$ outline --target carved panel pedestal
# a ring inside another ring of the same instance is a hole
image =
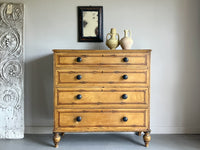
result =
[[[7,139],[14,139],[23,138],[24,136],[24,88],[24,68],[23,63],[24,65],[23,50],[23,27],[24,11],[23,4],[9,3],[0,3],[0,138]]]

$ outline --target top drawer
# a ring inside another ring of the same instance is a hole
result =
[[[146,53],[139,53],[135,54],[131,53],[112,53],[108,54],[90,53],[56,53],[55,56],[54,55],[56,61],[55,62],[56,67],[73,66],[81,66],[79,67],[86,66],[114,66],[118,65],[123,66],[128,65],[145,66],[143,67],[148,66],[149,59],[149,55]]]

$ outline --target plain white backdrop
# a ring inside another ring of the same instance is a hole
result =
[[[132,37],[134,41],[133,49],[152,49],[151,74],[151,125],[152,133],[200,133],[200,108],[200,66],[200,0],[4,0],[4,2],[20,2],[25,4],[25,101],[25,119],[26,133],[51,133],[53,124],[53,94],[52,49],[58,48],[67,49],[107,49],[105,45],[105,38],[107,33],[110,32],[110,28],[116,28],[121,37],[123,37],[123,29],[130,29],[132,33]],[[77,42],[77,6],[88,6],[90,5],[103,6],[104,26],[104,43],[81,43]]]

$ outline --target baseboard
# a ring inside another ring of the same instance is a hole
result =
[[[182,127],[152,127],[152,134],[200,134],[200,128],[183,127]]]
[[[28,126],[26,126],[25,129],[25,134],[52,134],[53,132],[53,127],[43,126],[42,127],[36,126],[33,127],[32,125],[32,127]]]
[[[200,128],[193,128],[177,127],[152,127],[152,132],[150,133],[155,134],[200,134]],[[52,134],[53,131],[53,127],[27,127],[26,125],[25,130],[25,134]],[[97,132],[100,134],[106,134],[111,132],[99,132],[101,133]],[[124,132],[127,134],[133,134],[130,132]],[[89,134],[87,133],[80,133],[83,134]],[[76,134],[78,133],[74,133],[72,134]],[[123,132],[122,132],[120,133],[125,133]]]

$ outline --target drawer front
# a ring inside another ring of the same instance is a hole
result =
[[[56,65],[57,67],[61,66],[76,65],[74,66],[90,65],[88,66],[95,65],[147,65],[148,60],[147,59],[147,54],[122,54],[124,53],[118,54],[94,54],[83,54],[79,53],[65,54],[61,53],[56,55]]]
[[[96,71],[91,72],[81,71],[76,72],[74,71],[67,71],[57,70],[56,73],[56,78],[57,76],[56,83],[57,85],[68,84],[66,83],[83,84],[88,84],[92,83],[99,84],[105,83],[114,84],[112,83],[119,84],[141,84],[145,85],[148,84],[147,75],[147,70],[138,71],[122,72]]]
[[[106,109],[98,110],[99,109],[93,110],[75,110],[77,109],[72,110],[68,110],[62,109],[64,110],[58,110],[56,114],[58,118],[57,123],[57,127],[147,127],[148,122],[148,118],[147,115],[148,111],[144,109],[126,110],[104,110]]]
[[[117,89],[105,88],[107,89],[101,88],[88,88],[84,89],[72,88],[74,89],[68,88],[58,88],[56,92],[57,104],[58,105],[83,105],[96,104],[100,105],[115,104],[124,104],[122,105],[129,104],[148,104],[148,88],[123,88]]]

